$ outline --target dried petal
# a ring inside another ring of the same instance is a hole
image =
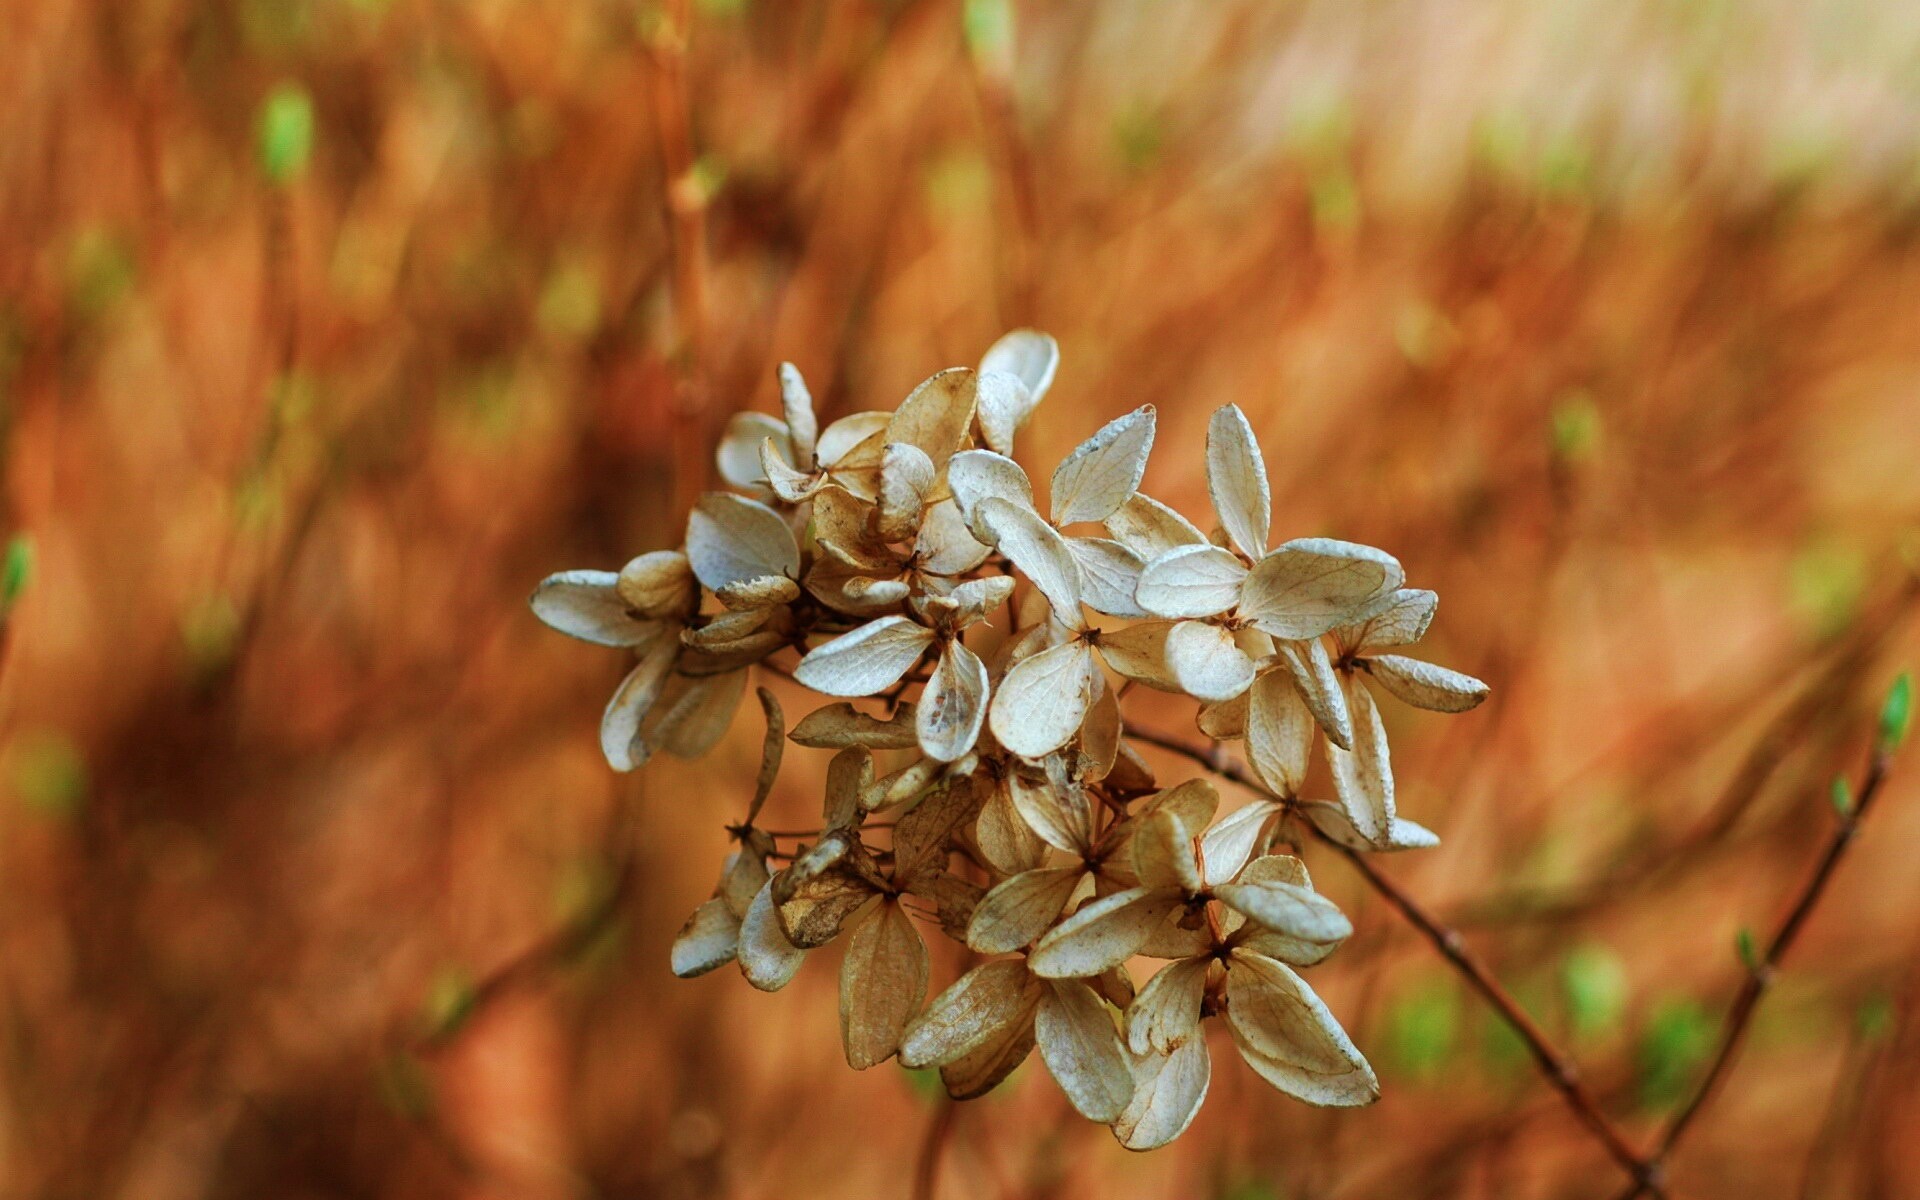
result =
[[[672,677],[642,726],[640,740],[675,757],[690,759],[704,756],[726,732],[743,696],[747,680],[745,670],[737,670],[700,678]]]
[[[1188,1038],[1198,1034],[1205,986],[1211,960],[1206,958],[1177,960],[1160,969],[1141,991],[1126,1011],[1126,1032],[1128,1047],[1136,1055],[1167,1054]]]
[[[909,443],[895,442],[886,445],[882,466],[879,507],[876,528],[880,536],[888,542],[905,540],[917,531],[926,501],[936,482],[936,468],[926,452]]]
[[[1085,521],[1104,521],[1133,495],[1143,475],[1154,438],[1156,410],[1148,404],[1105,425],[1068,455],[1054,472],[1049,488],[1053,523],[1062,526]]]
[[[1134,955],[1168,913],[1182,902],[1177,895],[1144,887],[1132,888],[1090,902],[1056,926],[1041,939],[1028,959],[1035,974],[1051,978],[1082,978],[1106,971]]]
[[[840,702],[820,708],[801,720],[789,736],[795,743],[815,748],[840,749],[860,745],[873,750],[910,748],[917,745],[916,720],[912,706],[904,705],[889,718],[884,720],[861,712],[848,703]]]
[[[757,502],[725,493],[708,493],[700,499],[688,519],[686,554],[696,576],[708,589],[718,589],[730,583],[770,575],[798,576],[799,551],[791,530],[777,512]]]
[[[718,897],[702,903],[683,926],[672,945],[670,958],[672,973],[681,978],[697,977],[734,960],[740,926],[739,920]]]
[[[1411,820],[1395,816],[1384,843],[1378,844],[1363,836],[1341,806],[1322,801],[1303,804],[1301,808],[1318,829],[1337,844],[1349,849],[1363,852],[1376,851],[1394,851],[1432,848],[1440,843],[1438,835]]]
[[[786,435],[790,445],[791,460],[799,469],[810,471],[816,466],[815,449],[818,438],[818,426],[811,395],[798,368],[791,363],[782,362],[778,370]]]
[[[1276,795],[1289,799],[1296,798],[1304,784],[1309,765],[1315,722],[1289,671],[1275,670],[1262,673],[1250,688],[1245,735],[1249,762],[1260,781]]]
[[[1242,590],[1240,611],[1255,627],[1280,639],[1299,640],[1314,638],[1347,621],[1385,587],[1393,587],[1399,566],[1379,551],[1326,539],[1300,539],[1284,544],[1255,564]]]
[[[1192,832],[1175,811],[1159,809],[1140,817],[1130,845],[1135,875],[1145,887],[1189,894],[1201,893],[1204,886]]]
[[[792,944],[782,929],[773,899],[773,885],[771,880],[755,894],[740,925],[737,954],[743,974],[751,985],[762,991],[778,991],[791,981],[805,957],[805,952]]]
[[[1308,642],[1283,642],[1277,648],[1294,682],[1295,687],[1316,722],[1334,745],[1343,749],[1352,748],[1353,726],[1341,676],[1336,672],[1323,642],[1316,639]]]
[[[1003,1027],[978,1048],[940,1069],[941,1077],[949,1096],[957,1100],[971,1099],[988,1093],[1015,1070],[1028,1056],[1035,1044],[1033,1020],[1026,1018]]]
[[[1026,758],[1039,758],[1063,746],[1077,732],[1093,700],[1097,669],[1089,646],[1075,640],[1034,655],[1015,664],[996,689],[989,710],[989,722],[995,738],[1009,751]]]
[[[890,687],[911,669],[934,642],[934,632],[901,615],[876,619],[809,651],[794,671],[795,678],[809,688],[832,696],[855,697],[873,695]]]
[[[576,570],[557,573],[542,580],[528,601],[536,617],[560,633],[599,645],[622,647],[639,645],[653,637],[655,623],[632,614],[616,587],[619,576],[607,571]]]
[[[1049,845],[1072,854],[1085,854],[1091,847],[1091,812],[1085,792],[1081,788],[1031,781],[1015,774],[1007,780],[1013,805],[1028,826]]]
[[[1034,398],[1025,384],[1018,378],[1008,372],[981,370],[976,379],[976,416],[982,440],[992,451],[1011,455],[1014,436],[1034,408]]]
[[[1122,1145],[1131,1150],[1150,1150],[1171,1142],[1186,1130],[1204,1102],[1210,1081],[1211,1064],[1204,1037],[1196,1033],[1167,1055],[1153,1055],[1134,1060],[1134,1097],[1112,1127]]]
[[[1437,596],[1433,591],[1402,588],[1392,593],[1384,606],[1364,621],[1338,631],[1343,645],[1352,651],[1361,653],[1412,644],[1424,636],[1434,616],[1437,606]]]
[[[640,728],[663,691],[679,649],[676,639],[662,635],[655,638],[654,642],[620,684],[604,711],[600,734],[603,753],[612,769],[622,772],[633,770],[644,763],[650,751],[637,742]]]
[[[939,501],[927,508],[920,524],[913,553],[920,570],[927,574],[950,577],[964,574],[979,566],[991,554],[991,548],[974,537],[955,502],[949,499]]]
[[[1366,688],[1353,680],[1347,680],[1343,692],[1353,720],[1352,751],[1345,751],[1330,745],[1327,751],[1337,795],[1355,829],[1373,845],[1383,847],[1388,842],[1395,816],[1394,784],[1387,740],[1379,712]]]
[[[1249,559],[1259,560],[1267,546],[1271,515],[1271,497],[1262,455],[1248,420],[1237,406],[1227,405],[1213,413],[1209,423],[1206,452],[1209,493],[1222,527],[1240,551]]]
[[[1290,937],[1316,943],[1339,942],[1351,934],[1352,924],[1336,905],[1311,889],[1275,880],[1221,884],[1213,890],[1217,898],[1261,926]]]
[[[1204,882],[1210,886],[1221,884],[1239,875],[1249,858],[1264,847],[1264,834],[1269,818],[1280,810],[1280,805],[1270,801],[1255,801],[1236,810],[1218,822],[1199,839]]]
[[[1112,616],[1139,617],[1147,615],[1135,599],[1144,564],[1137,554],[1115,541],[1100,538],[1067,538],[1067,545],[1078,567],[1084,602],[1098,612]]]
[[[953,456],[948,465],[947,480],[953,498],[969,526],[982,541],[991,540],[979,520],[979,505],[987,498],[996,497],[1030,511],[1035,508],[1031,485],[1023,469],[1010,458],[988,450],[967,450]]]
[[[1028,390],[1031,404],[1037,405],[1049,390],[1058,367],[1059,349],[1054,338],[1042,332],[1029,329],[1018,329],[1003,335],[982,356],[979,365],[980,372],[1005,372],[1019,379]]]
[[[1249,573],[1245,565],[1228,550],[1209,545],[1179,547],[1149,562],[1142,570],[1135,599],[1145,611],[1167,618],[1200,618],[1224,613],[1238,604]]]
[[[1059,623],[1076,629],[1082,626],[1080,606],[1081,587],[1078,568],[1064,538],[1036,514],[998,497],[987,497],[978,505],[978,522],[990,536],[989,540],[1022,572],[1047,599]]]
[[[1487,697],[1489,690],[1486,684],[1468,675],[1422,661],[1398,655],[1381,655],[1366,661],[1371,674],[1391,693],[1405,702],[1420,708],[1441,712],[1463,712],[1475,707]]]
[[[908,1023],[919,1010],[925,997],[930,967],[927,949],[917,929],[896,899],[883,898],[873,913],[856,928],[850,939],[841,974],[840,1001],[841,1030],[847,1061],[853,1069],[867,1069],[893,1056]]]
[[[739,488],[756,488],[764,486],[767,480],[761,462],[760,452],[763,442],[772,440],[785,460],[791,462],[791,454],[787,449],[788,429],[779,419],[759,412],[743,411],[731,414],[716,452],[716,464],[721,477],[728,483]]]
[[[1309,1103],[1326,1106],[1365,1105],[1378,1098],[1379,1087],[1371,1069],[1318,996],[1292,970],[1277,961],[1238,948],[1231,953],[1227,986],[1229,1027],[1248,1064],[1274,1087]]]
[[[1167,661],[1166,644],[1174,622],[1147,620],[1135,622],[1117,629],[1099,631],[1097,641],[1103,659],[1109,667],[1126,678],[1161,691],[1178,692],[1182,690]]]
[[[1078,981],[1049,981],[1035,1019],[1036,1038],[1044,1062],[1075,1108],[1088,1119],[1104,1123],[1118,1119],[1133,1095],[1133,1081],[1129,1060],[1108,1010],[1089,985]]]
[[[972,427],[976,393],[975,372],[967,368],[952,368],[938,373],[923,382],[902,402],[887,427],[887,442],[892,443],[909,443],[924,451],[936,469],[943,468],[953,453],[962,447]]]
[[[800,588],[793,580],[783,576],[763,576],[755,578],[735,581],[715,590],[716,598],[730,611],[739,613],[770,608],[789,603],[800,596]]]
[[[1254,663],[1240,648],[1232,632],[1220,626],[1200,621],[1181,621],[1173,627],[1166,640],[1167,663],[1181,690],[1203,701],[1223,701],[1240,694],[1252,684],[1255,674]]]
[[[951,1063],[994,1041],[1012,1024],[1031,1021],[1041,991],[1022,961],[1009,959],[982,964],[967,972],[937,996],[905,1032],[900,1043],[900,1061],[907,1067],[941,1066]]]
[[[1030,870],[1013,876],[989,890],[975,911],[967,933],[967,944],[976,951],[989,954],[1008,953],[1033,943],[1058,918],[1086,871],[1079,865],[1068,867]]]
[[[1274,930],[1257,922],[1245,920],[1238,911],[1229,909],[1229,922],[1238,921],[1229,938],[1229,943],[1294,966],[1309,966],[1324,960],[1345,940],[1344,936],[1332,938],[1306,938]],[[1255,859],[1241,872],[1238,882],[1245,885],[1281,884],[1312,892],[1312,883],[1303,863],[1290,855],[1272,854]]]
[[[698,603],[698,587],[686,556],[678,551],[655,551],[640,555],[628,562],[619,573],[615,588],[626,606],[643,617],[658,619],[681,619],[692,614]]]
[[[1012,875],[1039,867],[1046,859],[1047,846],[1034,832],[1016,809],[1008,781],[1002,780],[990,786],[975,831],[975,840],[988,865],[1001,874]]]
[[[989,683],[986,665],[958,639],[948,643],[922,693],[916,717],[919,746],[928,757],[943,762],[954,762],[974,747],[986,715]]]
[[[819,466],[826,468],[838,467],[857,449],[870,446],[876,451],[882,450],[887,439],[883,436],[894,415],[883,411],[868,411],[851,414],[834,421],[823,430],[817,439],[816,460]]]
[[[1172,508],[1142,493],[1136,493],[1105,520],[1104,524],[1112,536],[1148,562],[1182,546],[1209,544],[1206,536]]]

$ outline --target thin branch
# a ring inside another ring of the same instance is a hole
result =
[[[1412,924],[1491,1006],[1527,1046],[1541,1073],[1617,1164],[1634,1180],[1634,1194],[1665,1195],[1659,1164],[1636,1153],[1582,1082],[1578,1069],[1478,959],[1467,948],[1460,934],[1431,915],[1411,896],[1361,854],[1340,845],[1309,822],[1299,822],[1310,835],[1346,859],[1375,891]],[[1186,757],[1221,777],[1266,796],[1274,796],[1256,777],[1231,759],[1216,745],[1203,745],[1128,724],[1125,734],[1134,739]]]
[[[940,1163],[947,1145],[951,1139],[958,1112],[958,1104],[943,1097],[937,1101],[917,1154],[912,1195],[913,1200],[934,1200]]]
[[[1876,741],[1854,803],[1842,814],[1815,868],[1782,919],[1759,961],[1750,969],[1728,1013],[1714,1057],[1691,1098],[1668,1122],[1649,1161],[1657,1167],[1664,1164],[1725,1078],[1743,1042],[1759,1004],[1775,978],[1777,968],[1821,900],[1869,810],[1882,789],[1891,763],[1888,748]],[[1646,1190],[1638,1184],[1623,1194],[1623,1200],[1637,1200]]]

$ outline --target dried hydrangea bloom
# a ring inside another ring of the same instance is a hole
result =
[[[1025,329],[1000,338],[977,363],[932,374],[895,407],[820,423],[798,370],[780,367],[780,414],[736,414],[716,453],[726,490],[703,494],[689,515],[682,547],[641,555],[620,571],[566,571],[542,582],[531,603],[542,620],[573,637],[628,651],[635,660],[602,717],[601,748],[615,770],[633,770],[658,751],[694,757],[717,743],[757,665],[825,698],[788,731],[773,694],[760,689],[767,729],[759,779],[712,891],[673,941],[672,969],[691,978],[733,962],[753,987],[775,992],[794,979],[811,950],[843,938],[839,1025],[848,1063],[934,1065],[955,1098],[986,1093],[1036,1050],[1075,1108],[1138,1150],[1168,1142],[1191,1123],[1212,1078],[1203,1022],[1219,1016],[1251,1070],[1311,1104],[1365,1104],[1378,1090],[1363,1057],[1299,974],[1349,936],[1348,919],[1314,889],[1299,859],[1269,852],[1280,821],[1302,821],[1350,851],[1408,850],[1436,843],[1433,833],[1399,814],[1375,688],[1430,711],[1462,712],[1487,694],[1478,680],[1400,654],[1432,621],[1434,594],[1406,587],[1401,563],[1379,549],[1320,537],[1273,542],[1270,483],[1250,421],[1231,404],[1212,415],[1203,458],[1215,533],[1139,491],[1155,442],[1156,410],[1144,405],[1098,428],[1050,472],[1043,506],[1013,444],[1058,374],[1058,345]],[[1263,794],[1216,820],[1221,797],[1201,778],[1162,788],[1129,740],[1122,693],[1133,684],[1190,698],[1199,730],[1216,743],[1238,743]],[[758,826],[788,743],[829,754],[819,829],[775,836]],[[959,941],[974,958],[950,985],[934,988],[928,932]],[[1316,744],[1325,746],[1335,798],[1305,797]],[[1130,971],[1165,960],[1136,996]]]

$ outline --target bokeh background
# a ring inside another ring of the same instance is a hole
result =
[[[1154,402],[1162,424],[1148,489],[1203,512],[1200,442],[1212,407],[1240,403],[1266,442],[1281,536],[1329,533],[1386,546],[1443,599],[1431,656],[1491,681],[1495,699],[1464,718],[1390,710],[1403,808],[1446,840],[1385,867],[1464,936],[1577,1060],[1612,1117],[1643,1139],[1693,1086],[1740,977],[1739,930],[1771,928],[1831,831],[1830,779],[1860,773],[1881,695],[1912,661],[1920,496],[1920,11],[1901,0],[966,1],[18,0],[0,45],[0,524],[9,544],[0,742],[0,1193],[10,1198],[906,1196],[937,1101],[897,1066],[854,1074],[839,1059],[831,952],[775,997],[726,972],[674,981],[666,945],[707,889],[754,777],[760,728],[751,704],[712,758],[613,778],[597,755],[596,718],[623,662],[539,628],[523,601],[541,575],[673,544],[727,412],[775,403],[774,364],[800,364],[828,414],[892,405],[933,369],[971,363],[1002,329],[1033,324],[1059,336],[1065,364],[1023,447],[1038,470],[1118,412]],[[944,1197],[1601,1197],[1622,1180],[1477,1000],[1336,858],[1314,857],[1317,881],[1356,916],[1355,939],[1313,977],[1386,1081],[1379,1106],[1330,1116],[1283,1100],[1219,1052],[1212,1102],[1175,1148],[1135,1157],[1074,1116],[1036,1065],[958,1115],[935,1182]],[[1677,1195],[1894,1197],[1920,1193],[1920,770],[1899,770],[1780,979],[1729,1082],[1673,1163]],[[773,824],[811,825],[821,765],[791,754]]]

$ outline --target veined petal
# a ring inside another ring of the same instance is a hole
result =
[[[1441,843],[1438,835],[1421,825],[1396,815],[1383,844],[1377,844],[1361,834],[1343,807],[1322,801],[1301,805],[1302,810],[1320,831],[1345,848],[1362,852],[1393,851],[1430,848]]]
[[[528,603],[537,617],[551,628],[566,635],[595,644],[620,647],[635,646],[647,641],[657,627],[655,622],[632,614],[616,587],[619,577],[611,571],[573,570],[550,575],[538,585]]]
[[[1036,405],[1044,398],[1054,379],[1060,357],[1057,342],[1049,334],[1031,329],[1018,329],[1004,334],[985,352],[978,365],[982,373],[995,371],[1007,373],[1019,379],[1028,391],[1031,405]]]
[[[1206,980],[1211,960],[1206,958],[1190,958],[1172,962],[1161,968],[1139,993],[1126,1012],[1126,1035],[1129,1049],[1136,1055],[1171,1053],[1181,1042],[1198,1034]]]
[[[977,510],[979,524],[991,535],[989,539],[1035,586],[1047,600],[1058,623],[1076,629],[1084,625],[1080,608],[1081,586],[1077,564],[1063,537],[1033,512],[996,496],[983,499]]]
[[[922,571],[928,574],[949,577],[961,575],[979,566],[991,554],[991,548],[973,536],[955,502],[945,498],[929,506],[921,519],[914,545],[914,556]],[[1004,580],[1010,586],[1012,581],[1003,575],[969,582],[986,583]]]
[[[1209,421],[1206,457],[1209,492],[1221,525],[1235,545],[1250,559],[1259,560],[1266,549],[1271,519],[1271,496],[1263,458],[1251,426],[1241,409],[1229,404],[1216,411]]]
[[[1313,639],[1346,622],[1384,589],[1392,587],[1400,572],[1396,561],[1373,549],[1327,539],[1298,539],[1284,544],[1255,563],[1241,592],[1240,613],[1256,628],[1284,640]]]
[[[866,1069],[894,1056],[908,1022],[917,1014],[925,997],[930,967],[927,949],[918,931],[897,900],[887,896],[851,936],[842,969],[840,993],[841,1031],[848,1064],[855,1069]]]
[[[870,446],[878,452],[885,444],[884,432],[889,426],[893,414],[882,411],[866,411],[848,415],[833,422],[822,431],[817,440],[816,461],[821,468],[832,468],[838,466],[857,448]]]
[[[849,703],[839,702],[816,710],[800,721],[788,736],[795,743],[814,748],[842,749],[858,746],[873,750],[909,748],[918,745],[913,707],[905,704],[886,720],[860,712]]]
[[[1366,661],[1371,674],[1388,691],[1406,703],[1428,710],[1449,713],[1466,711],[1480,704],[1490,694],[1487,685],[1476,678],[1416,659],[1395,655],[1380,655]]]
[[[1352,924],[1336,905],[1310,888],[1274,880],[1256,882],[1226,883],[1214,887],[1214,894],[1219,900],[1266,928],[1293,938],[1316,943],[1339,942],[1351,934]]]
[[[1343,646],[1352,652],[1363,653],[1413,644],[1424,636],[1434,616],[1437,606],[1437,594],[1428,590],[1402,588],[1392,593],[1384,605],[1365,620],[1337,630]]]
[[[1347,679],[1343,692],[1353,720],[1353,744],[1350,752],[1329,744],[1328,755],[1338,798],[1354,828],[1377,848],[1386,846],[1395,820],[1395,789],[1385,729],[1368,690],[1356,680]]]
[[[793,945],[781,928],[773,899],[773,888],[770,880],[754,896],[740,925],[737,954],[743,974],[751,985],[762,991],[778,991],[791,981],[805,957],[805,952]]]
[[[1114,1134],[1126,1149],[1145,1151],[1170,1143],[1188,1128],[1204,1102],[1210,1082],[1211,1064],[1204,1037],[1197,1032],[1168,1054],[1134,1059],[1133,1070],[1135,1089],[1131,1102],[1113,1125]]]
[[[1034,399],[1026,384],[1011,373],[981,369],[976,380],[976,417],[982,440],[991,451],[1011,455],[1014,437],[1033,409]]]
[[[1146,561],[1150,561],[1182,546],[1204,546],[1209,544],[1205,535],[1174,509],[1144,494],[1137,492],[1106,518],[1104,524],[1111,535]]]
[[[1131,850],[1135,873],[1145,887],[1194,895],[1201,892],[1204,886],[1192,832],[1174,811],[1162,809],[1142,815],[1132,839]]]
[[[850,697],[873,695],[891,686],[910,670],[934,641],[934,632],[901,615],[876,619],[809,651],[795,669],[795,678],[805,686],[828,695]]]
[[[989,684],[987,668],[977,655],[956,639],[948,642],[923,692],[915,717],[921,750],[930,758],[943,762],[955,762],[973,748],[986,716]]]
[[[990,536],[979,520],[979,506],[986,498],[995,497],[1031,511],[1035,508],[1031,484],[1023,469],[1012,459],[988,450],[968,450],[954,455],[948,464],[947,479],[953,498],[970,528],[981,541],[990,541]]]
[[[1015,808],[1009,784],[1004,780],[983,785],[989,788],[975,827],[975,842],[988,865],[1001,874],[1012,875],[1040,867],[1047,860],[1047,846],[1033,831]]]
[[[1119,892],[1089,903],[1048,932],[1036,946],[1028,961],[1035,974],[1050,978],[1075,978],[1095,975],[1118,965],[1134,954],[1166,915],[1181,902],[1177,895],[1142,887]]]
[[[1371,1069],[1320,998],[1284,964],[1238,948],[1230,956],[1227,987],[1229,1027],[1248,1064],[1274,1087],[1309,1103],[1326,1106],[1366,1105],[1379,1097],[1378,1083]]]
[[[1289,671],[1276,669],[1261,673],[1250,689],[1245,736],[1249,761],[1257,777],[1269,790],[1286,799],[1296,798],[1303,787],[1309,767],[1315,722]]]
[[[1216,702],[1230,699],[1247,690],[1255,676],[1254,663],[1239,646],[1232,633],[1224,627],[1201,621],[1180,621],[1169,632],[1166,643],[1167,662],[1182,691],[1202,701]]]
[[[740,488],[763,488],[767,481],[760,461],[760,449],[763,442],[772,438],[788,462],[792,462],[787,427],[779,419],[759,412],[741,411],[730,416],[716,452],[716,465],[721,476],[727,483]]]
[[[1295,687],[1316,722],[1334,745],[1343,749],[1351,749],[1353,734],[1352,717],[1341,678],[1334,668],[1325,646],[1319,639],[1304,642],[1282,642],[1277,647],[1282,660],[1293,677]]]
[[[1135,598],[1142,609],[1155,615],[1171,618],[1202,618],[1225,612],[1238,604],[1249,570],[1228,550],[1210,545],[1181,546],[1149,561],[1142,570]]]
[[[1016,1069],[1030,1054],[1035,1044],[1034,1023],[1029,1014],[1028,1018],[1004,1026],[977,1049],[940,1068],[941,1078],[949,1096],[956,1100],[972,1099],[988,1093]]]
[[[909,443],[924,451],[936,469],[944,467],[951,456],[966,440],[973,423],[976,393],[975,371],[968,368],[953,368],[937,373],[918,386],[899,406],[887,427],[887,442],[892,443]]]
[[[1129,1061],[1109,1011],[1090,986],[1077,980],[1049,980],[1036,1015],[1035,1032],[1042,1059],[1077,1111],[1090,1120],[1105,1123],[1118,1119],[1133,1095],[1133,1080]]]
[[[610,766],[616,771],[630,771],[642,765],[650,752],[639,740],[640,727],[661,695],[679,650],[677,639],[661,636],[622,681],[604,711],[601,726],[601,747]]]
[[[923,450],[909,443],[895,442],[886,445],[881,470],[879,503],[876,520],[876,530],[882,539],[889,542],[903,541],[917,533],[927,496],[935,486],[937,473],[933,462]]]
[[[1092,815],[1085,792],[1077,787],[1032,781],[1016,774],[1007,779],[1013,806],[1031,829],[1049,845],[1072,854],[1084,854],[1091,846]]]
[[[1240,923],[1231,929],[1229,944],[1296,966],[1309,966],[1324,960],[1345,940],[1345,934],[1331,938],[1303,937],[1278,931],[1260,923],[1244,919],[1244,914],[1230,907],[1229,925],[1237,918]],[[1312,893],[1312,883],[1303,862],[1289,855],[1275,853],[1263,856],[1247,864],[1236,882],[1247,886],[1284,885]],[[1338,928],[1329,923],[1327,931]]]
[[[725,493],[707,493],[697,503],[688,520],[686,554],[696,576],[707,588],[716,590],[732,582],[770,575],[796,576],[799,568],[799,549],[783,517],[761,503]]]
[[[1013,876],[989,890],[975,910],[967,934],[967,944],[974,950],[988,954],[1009,953],[1031,944],[1053,924],[1086,872],[1082,866],[1029,870]]]
[[[1264,800],[1250,803],[1229,814],[1200,837],[1200,849],[1204,882],[1209,886],[1225,883],[1239,875],[1250,857],[1264,848],[1264,836],[1269,818],[1280,810],[1280,804]]]
[[[778,370],[785,429],[794,466],[805,471],[812,471],[816,463],[815,452],[819,429],[811,395],[798,368],[790,362],[782,362]]]
[[[745,690],[747,671],[738,669],[696,678],[683,675],[670,677],[662,695],[646,716],[638,741],[682,759],[700,758],[726,733]]]
[[[900,1062],[907,1067],[942,1066],[955,1061],[989,1043],[1009,1025],[1031,1020],[1042,989],[1019,959],[1007,959],[983,964],[970,970],[939,994],[907,1028],[900,1042]]]
[[[1105,425],[1068,455],[1055,470],[1050,483],[1050,500],[1053,523],[1062,526],[1085,521],[1104,521],[1133,495],[1144,473],[1155,432],[1155,409],[1148,404]]]
[[[735,959],[740,923],[722,900],[716,897],[701,904],[683,926],[672,944],[670,959],[673,973],[680,978],[694,978]]]
[[[1116,672],[1128,679],[1162,691],[1180,692],[1180,685],[1167,661],[1166,644],[1174,622],[1163,620],[1140,620],[1116,629],[1099,631],[1097,643],[1102,659]]]
[[[1001,681],[989,707],[989,720],[994,736],[1007,750],[1026,758],[1040,758],[1065,744],[1078,730],[1094,698],[1096,668],[1090,646],[1074,640],[1033,655],[1016,663]]]
[[[1138,555],[1114,540],[1073,537],[1066,542],[1079,570],[1084,602],[1096,611],[1108,615],[1139,618],[1146,615],[1135,598],[1144,564]]]
[[[621,569],[615,586],[621,600],[631,609],[645,618],[683,620],[695,611],[699,596],[698,586],[685,555],[678,551],[655,551],[636,556]]]

